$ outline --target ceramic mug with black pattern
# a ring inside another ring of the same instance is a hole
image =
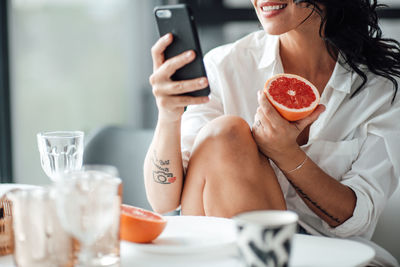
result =
[[[278,267],[288,266],[290,257],[292,239],[297,229],[298,215],[291,211],[265,210],[260,210],[241,213],[234,218],[237,228],[237,244],[243,260],[247,266],[256,267]]]

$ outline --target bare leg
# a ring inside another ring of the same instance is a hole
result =
[[[196,139],[190,160],[185,180],[181,203],[183,215],[201,215],[225,217],[231,217],[243,211],[262,209],[286,209],[285,201],[280,186],[267,158],[259,152],[248,125],[243,119],[233,116],[223,116],[212,121],[202,129]]]

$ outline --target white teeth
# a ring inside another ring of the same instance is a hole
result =
[[[279,10],[284,8],[287,6],[284,4],[282,5],[267,6],[263,6],[262,9],[264,11],[268,11]]]

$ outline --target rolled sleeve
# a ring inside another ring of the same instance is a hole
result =
[[[355,194],[357,199],[355,208],[352,216],[342,224],[334,228],[332,227],[323,220],[323,225],[324,229],[330,233],[335,236],[344,238],[352,236],[358,236],[363,234],[367,230],[369,225],[372,220],[371,215],[371,208],[373,205],[373,203],[369,196],[362,191],[357,189],[357,187],[350,184],[348,186],[345,181],[343,183],[351,188]]]
[[[356,205],[352,216],[342,224],[334,228],[330,227],[327,223],[323,222],[324,229],[331,235],[342,237],[359,236],[369,239],[371,238],[380,215],[398,182],[398,178],[395,174],[393,164],[390,160],[386,148],[384,139],[375,135],[369,135],[363,145],[360,152],[359,156],[353,164],[351,170],[342,177],[341,183],[347,186],[353,190],[357,198]]]

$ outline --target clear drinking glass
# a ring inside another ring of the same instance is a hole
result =
[[[115,216],[119,217],[120,203],[116,201],[120,180],[104,173],[93,171],[79,171],[68,173],[56,180],[56,185],[57,196],[56,200],[57,212],[63,228],[80,242],[79,262],[79,266],[91,266],[94,258],[93,252],[91,249],[94,243],[101,238],[113,222]]]
[[[120,211],[120,206],[122,202],[122,181],[119,177],[119,173],[116,167],[111,165],[95,164],[87,164],[82,167],[82,171],[93,171],[102,172],[107,174],[114,178],[119,180],[118,191],[118,195],[115,199],[115,203],[116,207],[114,211],[115,215],[114,214],[113,220],[109,228],[105,232],[91,247],[93,255],[93,259],[92,263],[96,266],[116,266],[120,261],[120,238],[119,231],[120,219],[119,215]]]
[[[64,230],[56,213],[55,198],[55,193],[53,189],[49,188],[37,188],[33,189],[17,189],[7,194],[7,196],[12,202],[13,229],[14,237],[14,260],[17,267],[72,267],[74,259],[73,250],[73,241],[71,236]]]
[[[80,131],[55,131],[53,132],[46,132],[38,133],[37,136],[38,148],[40,153],[41,165],[47,176],[51,178],[53,181],[57,180],[59,176],[70,171],[78,170],[82,167],[83,151],[84,142],[83,144],[84,133]]]
[[[119,177],[119,173],[118,169],[114,166],[113,165],[101,164],[86,164],[82,166],[82,170],[85,171],[94,171],[101,172],[105,173],[114,177]]]

